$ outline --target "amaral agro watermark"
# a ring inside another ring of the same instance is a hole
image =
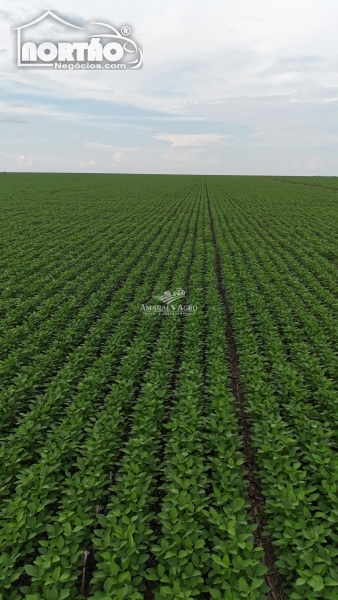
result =
[[[184,304],[177,304],[177,301],[185,297],[185,290],[179,288],[173,292],[167,291],[160,295],[153,296],[162,303],[160,304],[142,304],[141,309],[142,313],[150,315],[159,313],[165,315],[179,314],[183,315],[187,315],[192,314],[196,312],[198,308],[196,305]]]
[[[142,49],[132,36],[131,28],[127,25],[123,25],[119,30],[111,24],[100,22],[91,23],[83,27],[67,21],[49,9],[39,17],[30,22],[14,28],[17,36],[16,44],[17,62],[18,67],[34,68],[73,69],[140,69],[143,65],[143,53]]]

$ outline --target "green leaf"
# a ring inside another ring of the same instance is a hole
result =
[[[230,560],[228,555],[224,555],[222,559],[222,561],[225,566],[229,566],[230,564]]]
[[[114,580],[112,578],[108,577],[105,581],[103,587],[106,592],[109,593],[114,583]]]
[[[171,588],[167,586],[161,586],[160,588],[160,592],[165,595],[172,595],[173,591],[172,593],[172,588]]]
[[[255,573],[260,577],[265,575],[268,571],[268,570],[267,566],[263,564],[259,564],[255,570]]]
[[[241,577],[238,582],[238,586],[240,590],[240,591],[247,592],[250,590],[250,589],[244,577]]]
[[[251,585],[251,589],[256,589],[260,587],[264,584],[264,579],[259,579],[255,578],[252,583]]]
[[[58,600],[59,596],[57,587],[54,585],[51,589],[49,593],[49,600]]]
[[[308,583],[314,590],[315,591],[321,591],[324,587],[324,583],[322,577],[318,575],[314,575],[308,582]]]
[[[209,592],[212,598],[215,598],[217,600],[221,600],[222,596],[220,591],[218,589],[214,588],[213,589],[209,589]]]
[[[164,575],[165,571],[165,569],[163,565],[159,564],[158,563],[157,570],[159,577],[162,577]]]
[[[53,577],[54,581],[58,581],[60,576],[60,570],[61,572],[60,566],[59,566],[55,568],[52,574],[52,579]]]
[[[35,568],[31,565],[25,565],[24,569],[29,576],[34,577],[36,576],[36,568]]]
[[[109,564],[110,568],[110,573],[112,576],[116,576],[117,575],[119,571],[119,567],[118,566],[114,560],[111,560]]]

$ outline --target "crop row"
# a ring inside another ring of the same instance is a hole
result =
[[[130,299],[135,286],[143,277],[152,259],[152,252],[156,253],[163,243],[173,219],[166,227],[160,220],[159,228],[144,238],[141,247],[136,246],[133,253],[126,258],[110,278],[79,313],[55,340],[48,340],[50,347],[42,352],[37,344],[24,344],[17,353],[8,357],[1,366],[1,379],[4,385],[7,379],[18,373],[10,385],[0,394],[0,429],[5,431],[7,436],[10,429],[17,425],[17,419],[13,422],[12,417],[16,412],[27,412],[31,398],[35,404],[37,394],[41,397],[48,395],[50,387],[59,389],[65,371],[74,377],[85,365],[83,359],[92,360],[91,348],[96,350],[100,343],[101,347],[109,337]],[[57,369],[65,360],[71,351],[66,364],[58,374]],[[18,372],[20,354],[25,367]],[[77,369],[71,364],[74,358]],[[130,275],[130,268],[135,265]],[[114,302],[110,303],[113,295]],[[57,379],[52,378],[56,373]]]
[[[146,317],[140,318],[140,306],[159,285],[161,290],[179,257],[184,239],[184,230],[177,235],[176,224],[169,224],[168,228],[173,230],[169,236],[167,231],[167,244],[162,244],[154,260],[150,250],[148,259],[153,259],[143,285],[137,289],[134,301],[128,305],[125,314],[120,321],[116,332],[110,339],[103,355],[92,364],[87,376],[79,386],[79,391],[63,411],[63,417],[60,422],[53,425],[46,439],[46,422],[52,425],[53,415],[53,405],[58,408],[58,396],[51,397],[52,405],[47,406],[45,401],[38,406],[39,415],[31,416],[30,425],[23,438],[19,427],[15,433],[17,442],[6,446],[5,461],[5,479],[2,491],[10,490],[20,459],[20,469],[15,494],[10,497],[3,512],[3,531],[2,546],[12,551],[3,555],[7,569],[3,574],[5,587],[11,586],[13,581],[17,581],[23,570],[22,559],[34,553],[38,535],[45,530],[51,519],[54,504],[60,493],[60,486],[64,480],[64,475],[76,459],[78,447],[83,437],[88,435],[86,424],[98,418],[97,408],[103,414],[114,378],[119,378],[119,370],[114,375],[114,371],[120,363],[124,373],[132,374],[137,365],[141,377],[158,325],[158,320],[154,319],[149,327]],[[24,460],[31,462],[34,457],[31,452],[40,457],[39,461],[23,470],[22,466]],[[137,324],[138,332],[129,350],[127,345],[133,330]],[[37,441],[39,435],[43,444],[41,448],[32,446],[31,440]],[[168,271],[161,273],[164,261],[167,261]],[[126,349],[121,358],[121,350],[125,345]],[[30,520],[38,512],[39,518]],[[17,597],[14,589],[13,598]],[[124,353],[126,358],[121,362]]]
[[[333,442],[334,433],[328,422],[322,422],[312,408],[312,400],[306,385],[304,363],[290,345],[290,354],[286,353],[288,347],[287,336],[280,337],[282,323],[285,332],[286,324],[278,294],[283,295],[284,280],[280,278],[278,287],[269,285],[268,270],[260,267],[256,270],[249,250],[240,249],[246,227],[241,223],[235,233],[230,229],[220,227],[224,217],[220,192],[213,208],[223,262],[223,273],[231,303],[241,361],[241,369],[250,415],[252,421],[262,484],[266,498],[266,527],[275,542],[278,557],[277,566],[284,576],[291,599],[334,598],[338,584],[337,537],[335,530],[338,515],[335,495],[338,464]],[[321,381],[316,381],[317,388],[325,390],[326,379],[323,372]],[[292,330],[293,319],[289,319],[288,333]],[[258,237],[255,248],[259,249]]]

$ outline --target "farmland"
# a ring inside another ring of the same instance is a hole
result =
[[[27,174],[2,173],[0,191],[1,218],[0,391],[0,600],[190,600],[285,600],[338,599],[338,354],[337,350],[338,188],[337,178]],[[162,294],[179,290],[185,295],[165,300]],[[168,310],[151,310],[157,305]]]

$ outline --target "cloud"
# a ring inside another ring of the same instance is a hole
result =
[[[164,141],[171,142],[171,147],[201,147],[212,146],[219,143],[225,139],[232,136],[223,135],[215,133],[205,134],[169,134],[152,134],[151,137],[158,140]]]
[[[319,160],[315,158],[309,158],[305,160],[301,159],[297,159],[293,162],[292,167],[295,169],[300,169],[303,171],[313,171],[317,172],[319,170],[323,167],[323,163],[322,160]]]
[[[30,121],[24,116],[19,114],[17,114],[3,113],[5,112],[1,113],[0,114],[0,121],[6,123],[26,123]]]
[[[22,154],[18,157],[17,162],[20,167],[29,167],[34,165],[34,163],[33,159],[26,157]]]
[[[116,0],[112,14],[107,3],[93,5],[74,0],[70,8],[66,0],[59,0],[57,14],[81,27],[92,21],[109,21],[118,27],[129,23],[144,48],[145,63],[143,71],[118,73],[17,69],[14,64],[14,36],[9,28],[35,18],[42,12],[38,0],[34,0],[25,7],[3,0],[0,25],[1,47],[9,52],[0,54],[0,63],[3,89],[0,120],[6,124],[6,142],[2,146],[7,153],[8,139],[13,157],[7,158],[6,168],[20,156],[34,156],[35,167],[65,170],[79,168],[79,164],[105,169],[115,168],[141,172],[204,172],[254,172],[288,170],[299,159],[298,170],[336,169],[338,149],[338,124],[336,116],[336,104],[338,100],[338,68],[336,34],[338,2],[321,3],[317,0],[285,0],[283,6],[266,0],[242,0],[239,4],[215,0],[207,11],[200,0],[136,3],[132,0]],[[24,147],[22,138],[11,124],[30,120]],[[320,161],[322,166],[311,163],[312,159]]]
[[[109,171],[109,166],[116,167],[116,166],[126,162],[126,158],[130,155],[141,151],[136,148],[125,147],[121,147],[109,144],[105,144],[97,142],[84,142],[84,146],[98,152],[105,154],[107,159],[105,164],[104,162],[105,157],[102,157],[100,162],[107,165]]]
[[[320,56],[313,56],[298,56],[292,57],[278,58],[272,62],[268,69],[264,70],[266,74],[275,74],[292,72],[296,71],[301,72],[309,72],[313,73],[315,71],[322,70],[325,66],[325,58]]]
[[[96,165],[96,161],[92,158],[87,161],[84,161],[80,163],[80,167],[83,168],[88,168],[92,167]]]
[[[121,147],[109,144],[105,144],[96,142],[84,142],[84,145],[89,148],[100,152],[111,153],[120,152],[122,151],[127,152],[134,151],[137,149],[135,148],[131,148],[127,147],[121,148]]]
[[[338,125],[336,117],[336,103],[338,95],[338,87],[332,86],[330,90],[325,90],[325,98],[321,88],[315,88],[292,94],[261,96],[240,96],[212,102],[189,103],[184,107],[188,114],[195,114],[202,115],[207,119],[223,123],[236,123],[240,132],[229,141],[232,145],[250,144],[257,146],[267,145],[280,147],[282,152],[288,147],[295,146],[307,148],[311,146],[335,146],[338,142]]]

